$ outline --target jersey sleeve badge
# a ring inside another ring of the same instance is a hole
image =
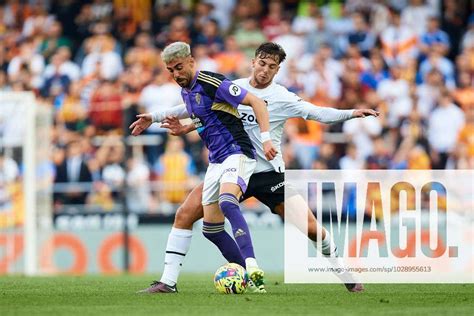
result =
[[[240,87],[235,84],[231,84],[229,87],[229,93],[234,96],[238,96],[240,95],[242,91]]]

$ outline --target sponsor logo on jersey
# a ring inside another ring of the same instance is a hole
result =
[[[193,114],[192,113],[191,118],[193,123],[196,128],[197,132],[200,133],[205,129],[205,127],[201,120]]]
[[[278,189],[284,186],[285,182],[281,182],[276,185],[272,187],[271,188],[271,192],[274,192]]]
[[[244,112],[240,112],[241,116],[240,118],[242,122],[246,125],[253,125],[258,124],[258,122],[256,118],[253,114],[249,114]]]

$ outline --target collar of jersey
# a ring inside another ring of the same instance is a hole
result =
[[[193,79],[189,89],[185,88],[186,90],[191,91],[193,88],[197,80],[198,75],[200,71],[196,71],[195,75]]]

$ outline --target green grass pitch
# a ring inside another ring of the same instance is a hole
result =
[[[474,310],[474,284],[367,284],[365,293],[348,293],[341,284],[321,284],[304,285],[284,284],[282,275],[270,275],[267,279],[267,294],[226,295],[217,293],[214,288],[211,274],[186,274],[180,277],[179,294],[153,295],[139,295],[134,292],[147,286],[153,278],[149,276],[129,276],[45,277],[32,278],[15,276],[0,277],[0,315],[168,315],[313,315],[317,314],[330,315],[384,315],[388,314],[425,315],[471,315]]]

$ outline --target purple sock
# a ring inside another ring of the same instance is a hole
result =
[[[239,203],[236,197],[232,194],[224,193],[219,196],[219,205],[225,217],[230,221],[235,239],[245,260],[250,257],[255,258],[250,232],[247,224],[240,210]]]
[[[224,222],[220,223],[213,223],[203,222],[203,235],[218,247],[224,257],[231,263],[236,263],[244,267],[246,266],[244,259],[242,255],[238,246],[232,237],[225,231],[224,226]]]

